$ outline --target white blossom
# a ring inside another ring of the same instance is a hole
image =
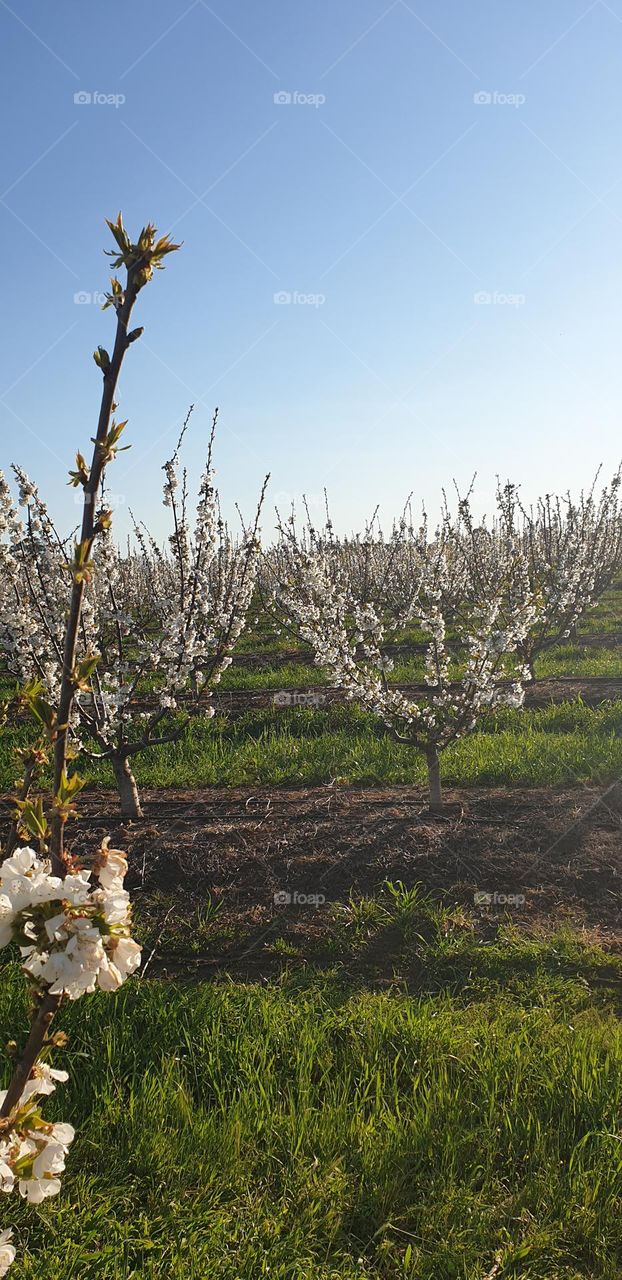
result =
[[[0,1233],[0,1279],[7,1275],[9,1269],[15,1259],[16,1253],[15,1247],[10,1243],[12,1235],[12,1230],[8,1229]]]
[[[91,884],[92,872],[82,871],[68,875],[64,881],[50,874],[50,864],[29,848],[22,848],[0,866],[0,942],[5,946],[13,939],[19,940],[24,971],[38,984],[54,995],[65,995],[74,1000],[98,987],[108,990],[116,989],[140,964],[141,948],[130,938],[131,910],[129,895],[122,885],[128,862],[120,851],[103,848],[98,857],[95,886]]]

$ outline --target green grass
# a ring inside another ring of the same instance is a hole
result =
[[[424,762],[419,753],[393,741],[373,717],[352,706],[334,706],[324,710],[265,708],[229,720],[194,720],[179,741],[135,758],[137,781],[149,787],[278,784],[321,784],[336,779],[353,783],[398,784],[424,781]],[[606,703],[595,709],[576,701],[533,710],[500,711],[483,719],[480,729],[447,749],[441,758],[444,782],[459,787],[484,784],[534,786],[609,782],[622,775],[622,702]],[[24,729],[5,731],[0,742],[0,786],[9,790],[17,773],[12,748],[24,739]],[[87,780],[111,787],[111,772],[107,766],[85,762],[82,771]]]
[[[589,646],[582,646],[579,642],[574,644],[566,644],[547,651],[536,660],[536,675],[538,679],[560,676],[582,677],[599,676],[622,677],[622,652],[619,647],[602,649]]]
[[[182,740],[137,760],[137,776],[148,786],[177,786],[324,783],[336,778],[349,782],[394,784],[424,781],[425,767],[420,754],[394,742],[370,716],[353,707],[334,707],[324,710],[257,711],[228,722],[194,722]],[[611,780],[622,774],[622,702],[591,710],[577,702],[539,710],[504,712],[486,718],[481,729],[445,751],[442,769],[445,781],[460,786],[505,783],[529,786]]]
[[[547,651],[536,660],[536,675],[539,680],[563,676],[577,677],[606,676],[622,679],[622,653],[619,647],[599,649],[578,642],[559,646]],[[269,666],[269,655],[262,660],[267,664],[257,668],[234,665],[226,671],[219,686],[220,691],[254,691],[302,688],[309,685],[323,685],[328,683],[325,671],[311,664],[290,662],[282,665]],[[420,655],[396,659],[389,683],[397,685],[422,682],[425,678],[425,659]],[[450,679],[459,679],[465,669],[459,662],[452,662],[449,669]]]
[[[199,729],[192,729],[183,741],[157,754],[143,757],[136,765],[137,776],[145,787],[187,787],[213,785],[295,784],[316,785],[337,779],[344,783],[387,784],[423,783],[426,774],[422,756],[382,736],[329,729],[311,738],[299,738],[285,727],[236,744],[223,735],[204,739]],[[484,785],[508,785],[537,786],[611,781],[622,774],[622,741],[619,737],[594,733],[571,735],[528,731],[520,735],[510,730],[491,734],[477,734],[450,748],[443,755],[442,772],[445,783],[457,786]],[[108,772],[102,769],[96,777],[103,783],[110,783]]]
[[[279,666],[254,668],[234,665],[225,672],[217,690],[245,690],[282,689],[326,683],[326,678],[322,670],[312,664],[290,662]]]
[[[73,1122],[78,1131],[59,1198],[36,1211],[14,1197],[3,1199],[2,1224],[14,1223],[20,1253],[10,1280],[384,1280],[483,1280],[499,1260],[498,1280],[618,1280],[622,1270],[622,1141],[622,1029],[609,1002],[593,996],[590,981],[607,959],[568,939],[529,943],[508,937],[479,948],[483,974],[454,996],[375,994],[346,987],[336,974],[285,978],[267,987],[226,984],[184,987],[132,981],[118,996],[88,998],[62,1012],[59,1022],[71,1035],[71,1053],[57,1054],[72,1076],[46,1107],[49,1115]],[[23,988],[14,973],[5,969],[0,994],[0,1027],[5,1041],[23,1017]],[[513,988],[507,983],[510,969],[521,975]]]

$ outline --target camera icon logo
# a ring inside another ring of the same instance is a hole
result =
[[[290,905],[292,900],[290,893],[284,890],[281,890],[274,893],[273,900],[275,905]]]
[[[291,92],[283,91],[278,91],[273,94],[273,102],[278,105],[282,105],[291,104],[292,100],[292,96]]]
[[[73,299],[75,304],[87,304],[91,302],[91,293],[87,291],[82,290],[74,293]]]
[[[474,93],[473,100],[476,105],[487,105],[492,103],[492,93],[488,91],[479,91]]]
[[[291,292],[287,291],[279,291],[273,295],[273,300],[276,305],[290,304],[292,300]]]
[[[83,91],[74,92],[73,98],[74,104],[79,105],[91,104],[92,100],[92,94],[89,92]]]

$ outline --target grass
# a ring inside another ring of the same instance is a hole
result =
[[[72,1052],[58,1055],[72,1075],[47,1106],[49,1115],[70,1120],[78,1130],[60,1198],[35,1211],[16,1199],[6,1200],[2,1223],[14,1223],[20,1252],[13,1280],[293,1280],[484,1280],[498,1262],[497,1280],[620,1280],[622,1253],[619,1219],[622,1206],[622,1029],[609,1002],[593,998],[589,982],[606,958],[569,939],[527,943],[508,936],[479,950],[484,972],[454,995],[375,994],[346,987],[336,974],[287,978],[266,987],[228,984],[185,987],[133,981],[116,997],[93,997],[63,1011],[59,1022],[70,1034]],[[23,1015],[23,989],[14,971],[4,970],[0,995],[0,1025],[5,1041]],[[508,988],[508,968],[520,973],[520,982]]]
[[[536,677],[540,679],[560,676],[583,677],[597,676],[622,677],[622,654],[619,646],[600,649],[588,646],[583,646],[579,643],[560,645],[546,652],[536,660]]]
[[[536,661],[536,675],[539,680],[565,676],[577,678],[599,676],[622,678],[622,654],[619,647],[598,649],[579,643],[559,645],[543,654]],[[294,662],[272,666],[268,655],[261,667],[253,668],[234,665],[226,671],[219,686],[220,691],[249,691],[302,689],[306,686],[324,685],[328,683],[326,672],[310,663]],[[423,656],[417,655],[396,660],[389,682],[398,685],[423,682],[425,678],[425,662]],[[450,663],[449,674],[452,680],[460,680],[464,668],[459,662]]]
[[[210,785],[321,784],[337,779],[346,782],[390,785],[424,781],[424,762],[419,753],[393,741],[373,717],[352,706],[333,706],[327,709],[265,709],[249,712],[230,721],[195,719],[177,742],[135,758],[135,772],[140,783],[152,787],[197,787]],[[594,709],[576,701],[530,710],[500,711],[483,718],[480,729],[448,748],[441,759],[444,782],[457,786],[502,785],[538,786],[611,781],[622,775],[622,702],[605,703]],[[12,750],[24,739],[24,729],[5,731],[0,742],[0,787],[10,789],[17,774]],[[85,762],[82,771],[88,781],[112,787],[112,776],[108,766]]]

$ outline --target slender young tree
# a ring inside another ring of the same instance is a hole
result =
[[[111,761],[123,816],[134,820],[142,814],[132,762],[140,753],[179,739],[191,714],[211,714],[210,694],[231,662],[231,654],[244,627],[255,584],[259,555],[259,521],[268,477],[264,482],[253,521],[235,538],[222,517],[213,464],[213,445],[218,413],[213,418],[194,522],[190,520],[187,473],[180,470],[180,448],[190,416],[189,410],[173,457],[164,464],[164,504],[170,512],[172,528],[168,548],[164,552],[145,528],[135,523],[135,549],[129,557],[120,555],[109,527],[102,528],[90,566],[91,589],[82,609],[76,649],[82,661],[95,652],[99,659],[84,686],[77,689],[73,705],[73,737],[92,758]],[[38,676],[53,695],[60,687],[63,664],[64,601],[72,590],[65,545],[51,521],[38,490],[21,469],[16,467],[20,505],[14,504],[8,484],[0,478],[0,525],[4,523],[6,538],[0,557],[4,562],[4,599],[0,588],[0,647],[4,645],[9,667],[24,680]],[[71,478],[79,485],[81,462]],[[106,498],[100,472],[100,500]]]
[[[16,822],[8,853],[0,866],[0,945],[20,943],[23,968],[32,985],[33,1005],[29,1034],[16,1060],[9,1086],[0,1096],[0,1191],[18,1190],[34,1204],[58,1192],[65,1158],[74,1134],[70,1125],[46,1123],[39,1104],[67,1075],[48,1066],[47,1057],[63,1037],[50,1034],[50,1025],[63,999],[74,999],[97,987],[114,991],[140,962],[140,947],[131,939],[129,897],[122,884],[127,865],[123,853],[109,849],[106,840],[97,852],[90,869],[65,849],[65,829],[82,783],[78,775],[69,771],[69,733],[77,691],[88,686],[97,662],[96,653],[79,659],[78,646],[85,596],[91,575],[95,542],[110,525],[110,512],[96,504],[102,472],[118,451],[124,423],[117,424],[113,418],[115,390],[125,353],[142,331],[128,327],[137,295],[174,248],[168,237],[157,239],[154,226],[145,227],[135,244],[129,239],[120,216],[109,225],[117,245],[113,266],[126,268],[125,287],[114,276],[109,300],[118,318],[112,357],[101,346],[94,356],[103,376],[103,390],[90,467],[79,453],[76,473],[83,492],[82,522],[70,561],[72,586],[62,645],[62,664],[56,704],[46,699],[40,682],[25,691],[25,699],[41,726],[53,765],[51,804],[31,792],[38,758],[30,757],[17,801]],[[0,1238],[0,1260],[6,1272],[15,1255],[7,1231]],[[22,837],[34,840],[39,848],[15,847]],[[39,764],[45,761],[46,747],[39,747]]]
[[[316,664],[326,669],[331,683],[376,716],[396,739],[422,753],[426,762],[431,810],[443,811],[440,758],[446,747],[475,728],[481,712],[496,706],[520,706],[523,700],[522,671],[510,660],[532,622],[535,611],[521,543],[486,536],[488,570],[484,581],[465,529],[470,521],[468,499],[463,499],[454,524],[446,512],[442,525],[431,540],[418,534],[416,559],[407,526],[398,526],[396,537],[404,542],[406,560],[418,568],[406,596],[401,583],[396,595],[384,589],[381,606],[361,593],[361,575],[349,578],[349,554],[341,559],[337,539],[307,528],[299,535],[294,519],[280,525],[281,545],[277,561],[283,574],[275,595],[286,618],[295,625],[301,638],[312,647]],[[394,664],[387,649],[406,621],[415,624],[426,637],[425,668],[426,694],[410,697],[388,681]],[[450,677],[451,649],[461,660],[462,670],[455,680]]]

